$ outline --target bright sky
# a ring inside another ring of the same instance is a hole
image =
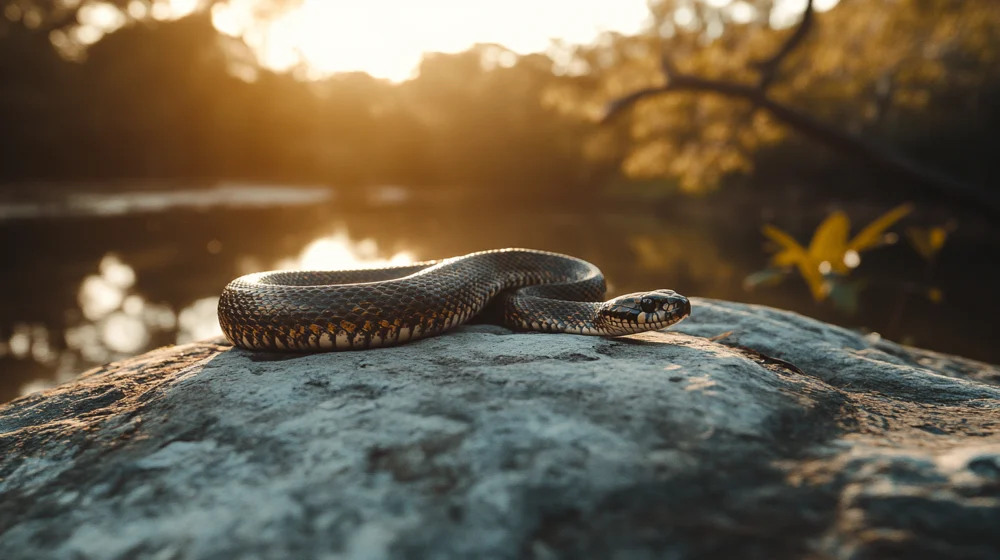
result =
[[[256,21],[252,14],[259,0],[232,0],[213,6],[213,23],[221,32],[241,37],[253,48],[263,65],[281,71],[302,62],[314,78],[338,72],[363,71],[377,77],[402,82],[413,75],[424,52],[462,52],[476,43],[498,43],[520,54],[547,51],[553,38],[576,44],[590,43],[603,31],[615,30],[629,35],[638,32],[650,20],[646,0],[302,0],[302,4],[270,21]],[[77,41],[86,45],[98,41],[104,33],[124,25],[125,18],[113,5],[98,1],[89,3],[79,17],[87,24],[77,29]],[[155,0],[150,15],[157,19],[173,19],[191,13],[203,0]],[[770,24],[778,28],[792,25],[799,19],[807,0],[777,0]],[[702,0],[713,7],[730,9],[735,21],[753,18],[753,8],[743,0]],[[131,2],[127,11],[138,20],[147,15],[146,3]],[[840,0],[813,0],[817,12],[831,9]],[[694,17],[681,9],[675,15],[676,24],[684,25],[684,19]]]
[[[424,52],[461,52],[476,43],[499,43],[521,54],[546,50],[552,37],[575,43],[592,42],[603,29],[637,33],[649,14],[645,0],[304,0],[300,7],[264,25],[254,24],[249,11],[255,0],[230,0],[229,5],[217,5],[212,19],[220,31],[244,37],[258,52],[265,65],[277,69],[291,67],[301,58],[317,73],[363,70],[374,76],[401,82],[411,76]]]

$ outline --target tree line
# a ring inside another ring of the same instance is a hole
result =
[[[659,189],[703,192],[749,179],[763,186],[778,180],[811,180],[821,188],[851,189],[842,179],[871,167],[855,154],[838,152],[767,108],[771,102],[853,137],[888,147],[977,189],[989,190],[997,175],[995,136],[1000,113],[1000,3],[984,0],[900,0],[894,3],[844,0],[822,14],[809,9],[788,25],[774,25],[775,2],[756,0],[723,5],[695,0],[660,0],[652,4],[655,26],[636,36],[607,33],[594,45],[566,47],[570,60],[539,54],[515,56],[500,45],[481,44],[459,54],[426,54],[416,78],[396,85],[361,73],[340,74],[315,82],[260,67],[243,41],[217,33],[206,10],[176,21],[135,21],[86,48],[84,55],[70,60],[52,47],[53,32],[73,22],[64,12],[30,25],[10,18],[0,28],[0,143],[0,180],[239,179],[346,185],[383,184],[543,190],[555,193],[592,192],[629,180],[653,180]],[[646,89],[663,94],[631,99],[625,116],[600,122],[610,104]],[[911,178],[889,175],[866,182],[860,189],[911,182]],[[691,86],[725,82],[746,89],[740,94]],[[6,7],[26,0],[6,0]]]

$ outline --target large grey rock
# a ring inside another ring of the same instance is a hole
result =
[[[88,372],[75,382],[0,406],[0,558],[701,558],[1000,558],[1000,367],[891,344],[776,309],[696,299],[692,317],[669,331],[616,339],[512,333],[496,326],[468,326],[448,335],[390,349],[304,356],[252,354],[212,341],[159,350]]]

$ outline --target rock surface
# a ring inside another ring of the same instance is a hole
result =
[[[667,331],[611,340],[567,335],[517,334],[492,326],[466,326],[451,334],[392,349],[300,356],[247,353],[216,341],[166,348],[88,372],[77,381],[0,406],[0,558],[671,558],[1000,558],[1000,367],[883,342],[784,311],[695,298],[693,317]]]

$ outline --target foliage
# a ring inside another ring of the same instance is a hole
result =
[[[245,43],[216,33],[206,11],[175,21],[149,21],[126,26],[90,47],[80,62],[59,58],[48,42],[48,34],[16,26],[0,34],[0,67],[7,79],[0,89],[0,118],[6,129],[0,143],[0,179],[225,178],[330,183],[341,185],[404,183],[411,185],[470,185],[528,190],[551,185],[554,196],[600,177],[600,166],[587,164],[580,155],[581,124],[543,106],[541,97],[552,76],[550,59],[540,55],[508,57],[513,64],[491,66],[483,62],[496,58],[503,47],[480,44],[462,53],[428,55],[417,79],[397,85],[359,73],[338,75],[316,82],[301,82],[293,72],[278,73],[257,67]]]
[[[931,226],[926,228],[912,227],[906,228],[905,233],[910,243],[922,258],[929,262],[933,262],[940,251],[943,247],[949,235],[956,228],[955,224],[950,222],[944,225]]]
[[[865,132],[903,141],[914,131],[913,123],[946,123],[956,117],[956,109],[980,102],[979,91],[1000,79],[1000,3],[987,0],[902,0],[896,1],[842,0],[826,12],[818,14],[805,40],[785,61],[769,90],[768,97],[854,132]],[[645,35],[634,37],[608,35],[601,44],[574,49],[577,62],[589,71],[584,77],[563,81],[560,101],[581,116],[594,115],[609,101],[664,82],[659,62],[663,53],[685,74],[749,85],[759,78],[754,69],[786,40],[795,21],[779,21],[787,3],[764,0],[724,3],[695,0],[658,0],[652,3],[658,24]],[[622,165],[630,176],[675,178],[686,191],[699,192],[713,189],[728,176],[753,171],[760,151],[789,141],[789,130],[747,103],[701,92],[680,91],[647,98],[636,104],[627,131],[629,146]]]
[[[414,79],[397,85],[356,72],[310,82],[259,67],[244,41],[219,34],[211,25],[208,9],[177,20],[152,15],[159,0],[110,1],[0,0],[6,19],[0,18],[0,119],[6,131],[0,138],[0,180],[190,178],[229,178],[356,185],[380,183],[463,186],[506,196],[511,189],[562,198],[599,193],[609,185],[663,192],[677,187],[701,193],[733,174],[778,169],[755,187],[762,191],[780,182],[798,181],[822,189],[812,157],[765,113],[711,94],[676,93],[641,102],[631,120],[600,128],[583,118],[609,99],[663,79],[657,64],[661,42],[681,70],[711,77],[750,81],[749,64],[771,52],[791,31],[770,26],[775,7],[768,1],[730,3],[756,7],[754,17],[744,22],[733,9],[697,0],[661,0],[652,4],[661,23],[659,36],[607,34],[597,46],[557,48],[552,55],[516,55],[499,45],[477,45],[460,54],[428,54]],[[999,76],[994,41],[1000,4],[986,1],[904,0],[885,2],[844,1],[818,16],[814,32],[787,62],[773,88],[774,95],[824,118],[870,134],[910,139],[990,185],[995,171],[988,151],[1000,105],[992,102],[987,85]],[[78,35],[85,8],[99,5],[123,7],[124,24],[98,41]],[[89,46],[82,56],[66,58],[63,46],[82,39]],[[257,0],[261,11],[292,7],[296,0]],[[848,186],[832,180],[825,188],[842,193]],[[949,134],[963,138],[959,144],[940,141]],[[645,183],[622,181],[621,170]]]
[[[908,203],[893,208],[870,223],[849,240],[850,220],[844,212],[836,211],[827,216],[815,230],[808,248],[802,246],[789,234],[770,224],[763,226],[762,232],[777,248],[770,260],[771,267],[748,276],[744,281],[745,288],[750,290],[763,286],[776,286],[793,270],[797,270],[809,288],[815,301],[832,300],[835,306],[852,313],[856,310],[859,294],[868,283],[864,280],[848,280],[862,262],[861,253],[895,242],[898,235],[886,232],[913,211],[913,205]],[[921,228],[912,226],[905,229],[907,238],[915,252],[931,265],[955,225],[950,224]],[[913,281],[900,281],[909,290],[921,293],[934,303],[940,303],[944,296],[941,290],[932,286],[914,287]]]
[[[779,269],[787,269],[794,266],[806,282],[815,300],[822,301],[830,294],[832,286],[831,278],[835,276],[846,276],[861,263],[860,254],[882,244],[885,232],[899,220],[912,211],[912,205],[902,205],[891,210],[874,221],[849,240],[850,220],[844,212],[837,211],[829,215],[816,229],[808,248],[804,248],[790,235],[772,225],[765,225],[762,230],[765,236],[778,245],[779,251],[771,257],[771,265]]]
[[[101,10],[113,7],[118,13],[121,20],[119,25],[155,20],[173,19],[170,0],[0,0],[0,12],[4,17],[0,19],[0,31],[13,24],[22,26],[28,29],[59,33],[70,40],[84,39],[83,44],[88,45],[96,41],[86,40],[86,35],[79,35],[80,28],[87,26],[86,21],[94,9]],[[302,0],[254,0],[252,6],[255,17],[273,17],[285,10],[291,9],[300,4]],[[209,11],[215,4],[223,3],[229,0],[199,0],[191,6]]]

